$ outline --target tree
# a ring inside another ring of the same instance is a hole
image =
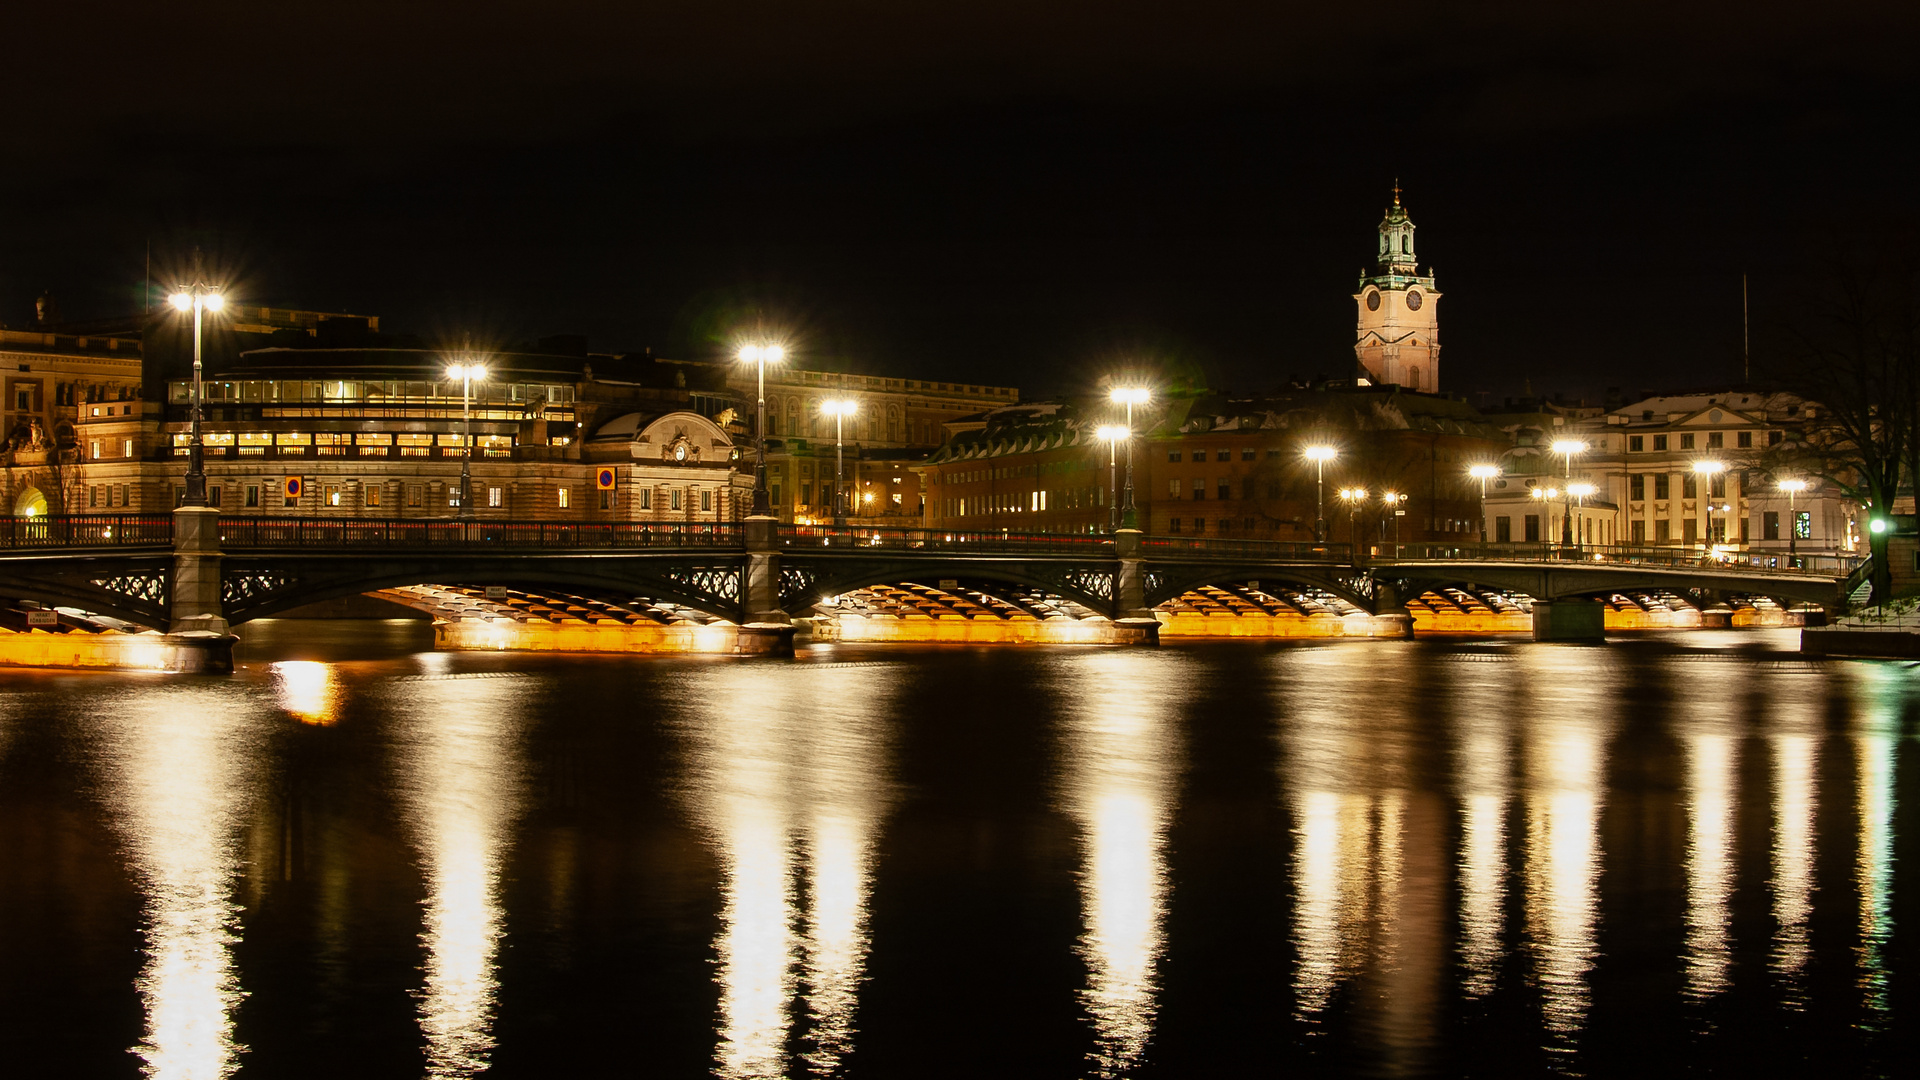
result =
[[[1791,368],[1775,373],[1782,390],[1777,404],[1789,408],[1799,404],[1804,423],[1799,438],[1783,444],[1767,463],[1776,474],[1793,470],[1823,479],[1866,508],[1871,522],[1887,520],[1902,485],[1920,474],[1920,372],[1916,372],[1916,321],[1909,275],[1865,272],[1850,268],[1839,271],[1828,295],[1817,299],[1810,321],[1789,331]],[[1887,532],[1872,529],[1866,529],[1873,562],[1871,573],[1873,603],[1885,603],[1891,598],[1891,570],[1887,555]]]

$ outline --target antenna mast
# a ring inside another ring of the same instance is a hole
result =
[[[1743,271],[1742,278],[1743,355],[1743,384],[1751,385],[1749,310],[1747,274]]]

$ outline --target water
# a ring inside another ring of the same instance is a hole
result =
[[[340,1077],[632,1075],[866,1077],[1312,1075],[1910,1074],[1914,1066],[1915,770],[1920,670],[1900,662],[1802,662],[1788,632],[1657,633],[1588,648],[1501,641],[1226,644],[1154,650],[882,647],[818,650],[795,662],[434,653],[418,623],[255,623],[233,679],[0,671],[0,1058],[10,1075]]]

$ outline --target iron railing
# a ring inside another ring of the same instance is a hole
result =
[[[1082,534],[1017,534],[988,531],[971,532],[950,530],[851,526],[843,527],[781,525],[778,530],[779,545],[784,549],[887,550],[923,550],[965,553],[1027,553],[1061,555],[1090,554],[1112,558],[1114,546],[1111,536]]]
[[[695,525],[630,522],[546,522],[415,519],[382,520],[269,517],[222,517],[218,525],[222,550],[346,548],[351,549],[566,549],[701,548],[744,549],[744,527],[728,522]]]
[[[54,517],[8,517],[0,528],[0,549],[167,547],[173,544],[173,521],[170,515],[78,515]]]
[[[1349,564],[1352,556],[1352,545],[1345,543],[1317,543],[1297,541],[1274,541],[1172,536],[1153,536],[1142,538],[1143,553],[1166,555],[1177,554],[1207,558],[1243,560],[1270,560],[1278,562],[1311,562]]]
[[[1473,544],[1415,542],[1372,544],[1362,556],[1365,563],[1390,564],[1401,562],[1460,562],[1581,563],[1600,566],[1623,565],[1711,571],[1747,571],[1845,578],[1861,564],[1863,557],[1828,553],[1789,554],[1778,551],[1717,550],[1712,552],[1666,546],[1624,545],[1565,545],[1541,543]]]

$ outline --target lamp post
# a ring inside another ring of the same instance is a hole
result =
[[[1497,466],[1488,464],[1476,464],[1469,468],[1468,473],[1470,477],[1478,480],[1480,484],[1481,502],[1479,510],[1480,542],[1485,545],[1488,541],[1485,503],[1487,496],[1487,481],[1499,475],[1500,471]]]
[[[1568,484],[1568,493],[1577,499],[1582,518],[1579,529],[1575,533],[1577,543],[1584,543],[1584,499],[1596,493],[1597,488],[1593,484],[1583,481],[1574,483]]]
[[[1128,439],[1128,430],[1120,425],[1101,425],[1096,430],[1097,437],[1108,442],[1110,450],[1110,488],[1113,496],[1118,497],[1117,444]],[[1118,501],[1110,503],[1110,532],[1117,532],[1121,525],[1121,514]]]
[[[1303,454],[1316,465],[1316,510],[1315,539],[1316,543],[1326,543],[1326,530],[1324,518],[1324,462],[1336,456],[1337,450],[1331,446],[1317,445],[1307,447]]]
[[[1551,532],[1550,507],[1551,501],[1559,496],[1560,492],[1556,487],[1533,487],[1529,493],[1532,498],[1539,501],[1541,506],[1541,526],[1539,540],[1545,544],[1551,544],[1549,537]]]
[[[1712,515],[1711,489],[1714,477],[1724,472],[1726,468],[1725,463],[1715,460],[1703,460],[1694,462],[1693,469],[1700,487],[1698,494],[1704,518],[1703,549],[1710,554],[1713,550]]]
[[[848,399],[827,401],[820,406],[823,412],[835,418],[836,440],[836,458],[835,487],[833,503],[833,519],[835,527],[844,527],[846,517],[842,475],[843,453],[843,420],[857,410],[857,402]]]
[[[457,516],[462,519],[469,519],[473,516],[471,492],[471,472],[470,468],[472,451],[470,402],[472,381],[486,379],[488,372],[483,364],[470,361],[451,363],[446,370],[447,378],[461,381],[463,390],[463,452]]]
[[[1779,489],[1787,493],[1789,501],[1789,520],[1788,524],[1789,544],[1789,567],[1797,567],[1797,539],[1798,525],[1795,499],[1797,495],[1808,488],[1808,483],[1805,479],[1793,478],[1780,481],[1778,485]]]
[[[1588,445],[1583,441],[1571,439],[1561,439],[1552,443],[1551,448],[1554,453],[1562,455],[1565,460],[1565,476],[1570,488],[1571,482],[1571,461],[1573,456],[1584,452]],[[1572,527],[1572,506],[1570,500],[1566,507],[1568,513],[1563,518],[1562,541],[1563,545],[1571,546],[1573,542]],[[1569,501],[1572,496],[1569,489]]]
[[[204,448],[201,429],[203,393],[202,327],[204,312],[218,312],[224,308],[224,298],[217,288],[200,281],[181,288],[169,297],[169,302],[178,310],[191,313],[193,317],[193,378],[190,417],[189,462],[185,481],[184,505],[199,507],[207,505],[207,483],[204,468]]]
[[[1358,507],[1365,502],[1369,494],[1366,489],[1357,487],[1339,489],[1337,496],[1349,507],[1350,531],[1350,538],[1356,549],[1358,545],[1357,528],[1357,520],[1356,516]]]
[[[1110,393],[1110,400],[1126,405],[1126,429],[1129,450],[1126,465],[1124,490],[1120,506],[1121,514],[1121,527],[1129,529],[1137,528],[1137,517],[1134,500],[1133,471],[1131,436],[1133,429],[1133,408],[1135,404],[1145,405],[1150,399],[1150,391],[1145,388],[1114,388]]]
[[[779,363],[784,357],[784,349],[778,345],[749,345],[742,348],[737,356],[739,360],[756,364],[757,373],[756,460],[751,516],[762,517],[771,516],[772,512],[766,476],[765,449],[765,410],[764,377],[767,363]]]
[[[1394,554],[1395,559],[1400,557],[1399,524],[1399,518],[1405,513],[1401,508],[1410,497],[1406,494],[1390,490],[1383,493],[1382,499],[1384,504],[1392,509]]]

